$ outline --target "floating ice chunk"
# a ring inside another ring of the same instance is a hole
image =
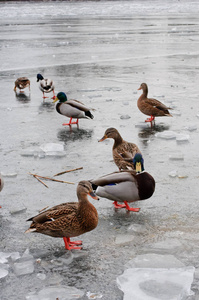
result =
[[[8,271],[2,268],[0,268],[0,279],[1,279],[7,276],[8,275]]]
[[[131,268],[178,268],[185,267],[185,265],[174,256],[169,254],[170,255],[164,255],[155,253],[150,253],[146,254],[140,255],[137,256],[133,259],[129,261],[126,265],[126,267]]]
[[[34,156],[38,156],[38,153],[36,149],[34,148],[28,148],[30,149],[26,149],[21,152],[21,156],[29,157]]]
[[[121,244],[125,244],[130,242],[134,240],[135,237],[132,235],[127,235],[129,234],[121,235],[123,234],[116,236],[115,242],[117,245]]]
[[[185,134],[177,134],[176,137],[176,141],[179,143],[188,142],[190,138],[190,136]]]
[[[191,132],[197,130],[197,125],[193,124],[192,125],[186,126],[185,129]]]
[[[19,252],[15,252],[9,253],[0,252],[0,263],[5,264],[3,263],[7,263],[9,258],[13,259],[11,260],[13,261],[18,260],[16,259],[20,258],[20,256]]]
[[[176,137],[176,133],[172,131],[162,131],[164,132],[159,132],[154,135],[159,138],[168,140],[171,139],[175,139]]]
[[[139,233],[137,234],[141,233],[146,232],[146,226],[139,224],[133,224],[129,226],[127,230],[129,232]]]
[[[19,214],[24,212],[28,209],[23,205],[19,205],[18,207],[16,206],[17,207],[12,207],[11,211],[10,209],[10,214],[13,214],[11,215],[15,214]]]
[[[34,260],[33,256],[29,253],[29,249],[26,249],[26,250],[22,256],[18,261],[14,263],[14,270],[16,275],[19,276],[27,274],[30,274],[34,272]]]
[[[117,278],[117,283],[119,288],[124,292],[124,296],[123,300],[130,300],[134,299],[139,300],[158,300],[162,299],[167,300],[185,300],[189,296],[194,294],[191,290],[191,285],[193,281],[195,267],[185,267],[183,268],[173,268],[169,269],[161,268],[132,268],[125,270],[123,274]]]
[[[88,298],[89,299],[100,299],[104,296],[102,294],[96,293],[91,293],[90,291],[86,293],[86,295]]]
[[[20,262],[18,262],[14,263],[14,270],[16,275],[19,276],[33,273],[34,271],[34,262],[35,261],[27,259],[29,260],[23,260]]]
[[[128,115],[122,115],[121,114],[120,119],[124,120],[132,118]]]
[[[149,128],[150,126],[151,125],[147,122],[142,122],[135,124],[135,127],[138,128]]]
[[[177,154],[173,154],[169,156],[169,159],[172,160],[184,160],[184,155],[180,153],[175,153]]]
[[[177,176],[177,170],[173,170],[169,172],[169,176],[174,178],[175,177]]]
[[[7,177],[11,178],[12,177],[16,177],[17,175],[17,173],[16,172],[10,173],[6,173],[2,172],[0,173],[4,176],[2,177]]]
[[[59,157],[67,155],[66,154],[66,152],[64,150],[64,146],[63,144],[53,143],[48,143],[46,144],[42,144],[40,147],[41,150],[48,156],[59,156]]]
[[[42,281],[46,279],[46,274],[42,273],[38,273],[37,276],[38,279],[42,280]]]
[[[59,287],[46,287],[38,292],[38,294],[29,293],[26,297],[26,300],[40,300],[38,299],[47,300],[54,300],[58,298],[58,299],[63,300],[68,300],[77,299],[83,297],[84,293],[84,292],[74,287],[61,286]]]

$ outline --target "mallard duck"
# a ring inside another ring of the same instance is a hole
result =
[[[21,91],[19,92],[23,92],[20,90],[26,89],[24,88],[29,87],[29,92],[30,90],[30,80],[26,77],[22,77],[18,78],[15,82],[15,86],[14,89],[15,93],[17,88]]]
[[[141,152],[136,144],[128,142],[124,140],[123,139],[117,129],[113,128],[108,128],[105,132],[104,136],[98,141],[101,142],[108,138],[110,138],[114,139],[114,142],[112,150],[113,158],[116,165],[118,166],[119,170],[126,169],[134,169],[133,159],[136,153],[141,153]]]
[[[0,172],[0,190],[1,192],[4,186],[4,182],[2,174]],[[1,209],[1,205],[0,207]]]
[[[94,117],[91,113],[88,107],[87,107],[81,102],[77,100],[71,100],[73,99],[68,100],[66,94],[63,92],[59,92],[57,95],[57,96],[53,102],[59,101],[56,106],[56,109],[58,113],[63,115],[69,117],[70,119],[69,123],[65,123],[62,125],[65,125],[78,124],[78,121],[80,118],[93,119]],[[74,122],[72,122],[73,117],[74,118],[77,120]]]
[[[154,117],[167,116],[173,116],[169,113],[168,109],[172,109],[171,108],[166,106],[162,103],[159,101],[155,99],[147,98],[148,92],[148,87],[146,83],[142,83],[138,89],[139,90],[143,90],[143,93],[139,98],[137,102],[137,105],[140,111],[144,114],[150,116],[150,118],[148,118],[144,121],[147,122],[151,122],[156,118]]]
[[[37,82],[39,82],[39,87],[40,89],[43,93],[43,99],[47,98],[49,98],[45,96],[45,93],[48,93],[53,92],[53,96],[52,99],[55,99],[56,95],[55,97],[54,89],[54,87],[55,89],[53,80],[49,79],[44,79],[44,78],[41,74],[37,74]]]
[[[33,232],[37,232],[54,237],[63,237],[66,250],[77,249],[81,249],[81,247],[77,247],[73,245],[81,245],[83,241],[76,241],[72,242],[70,239],[71,237],[75,237],[92,230],[95,229],[98,223],[98,214],[96,209],[89,201],[87,195],[89,195],[94,199],[98,200],[98,197],[94,194],[91,183],[87,181],[80,181],[77,187],[77,192],[78,202],[74,202],[64,203],[53,207],[27,220],[28,221],[32,221],[30,227],[25,233]]]
[[[153,194],[155,190],[155,181],[153,177],[148,173],[144,171],[143,159],[141,154],[137,153],[133,159],[135,166],[135,170],[132,170],[116,172],[103,176],[97,179],[91,180],[92,186],[98,196],[106,198],[113,201],[115,208],[125,208],[129,211],[139,212],[139,208],[130,207],[128,203],[143,200],[150,198]],[[124,202],[123,205],[117,203],[119,202]]]

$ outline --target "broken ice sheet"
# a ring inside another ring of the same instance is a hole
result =
[[[81,298],[84,294],[84,292],[74,287],[66,286],[57,286],[55,287],[46,287],[39,291],[38,294],[32,293],[32,292],[27,295],[25,299],[28,300],[34,300],[38,299],[53,300],[57,299],[57,298],[61,300],[69,300]]]
[[[188,142],[190,138],[190,136],[186,134],[177,134],[176,136],[176,140],[179,144],[180,143]]]
[[[56,143],[48,143],[46,144],[42,144],[40,147],[41,150],[48,156],[65,156],[66,154],[66,152],[64,150],[64,144]]]
[[[154,135],[159,138],[168,140],[173,139],[177,138],[176,137],[176,133],[172,131],[166,130],[168,131],[159,132]]]
[[[7,276],[8,275],[8,271],[2,268],[0,268],[0,279],[1,279]]]
[[[124,273],[117,278],[117,283],[119,288],[124,292],[124,296],[123,300],[130,300],[134,299],[139,300],[158,300],[162,299],[167,300],[186,300],[188,295],[193,295],[193,292],[191,290],[191,285],[193,280],[195,268],[191,266],[190,267],[176,268],[169,268],[171,269],[163,268],[130,268],[124,271]]]
[[[89,299],[100,299],[104,296],[102,294],[98,293],[91,293],[90,291],[86,293],[86,295],[88,298]]]

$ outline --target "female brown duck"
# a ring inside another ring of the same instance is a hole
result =
[[[117,166],[118,166],[119,170],[134,169],[133,159],[136,153],[141,153],[141,152],[136,144],[128,142],[124,140],[123,139],[117,129],[113,128],[109,128],[105,131],[104,136],[98,141],[101,142],[105,140],[105,139],[110,138],[114,139],[114,142],[112,152],[114,161]]]
[[[64,203],[53,207],[41,213],[36,216],[29,219],[26,221],[33,221],[26,233],[32,232],[36,232],[40,233],[54,237],[63,237],[66,250],[77,249],[81,249],[81,247],[77,247],[73,245],[81,245],[83,241],[70,241],[70,237],[75,237],[92,230],[95,229],[98,223],[98,214],[96,209],[88,200],[87,194],[89,195],[94,199],[98,200],[98,197],[94,193],[90,182],[86,181],[80,181],[77,187],[77,192],[78,202],[74,202]]]
[[[165,116],[173,116],[169,113],[168,109],[172,109],[171,108],[166,106],[158,100],[150,98],[147,98],[148,92],[148,87],[146,83],[142,83],[138,89],[143,91],[143,93],[139,98],[137,102],[137,105],[140,111],[146,115],[150,116],[150,118],[148,118],[144,121],[147,122],[151,122],[156,118],[154,117]]]

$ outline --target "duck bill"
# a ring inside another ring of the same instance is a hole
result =
[[[138,89],[139,90],[141,90],[142,89],[141,85]]]
[[[100,142],[101,142],[105,140],[106,138],[107,140],[107,136],[105,135],[99,140],[97,141]]]
[[[54,103],[58,101],[59,99],[56,97],[53,102]]]
[[[140,162],[137,162],[136,165],[136,173],[141,173],[142,171],[142,167]]]
[[[93,199],[98,200],[99,200],[99,199],[95,193],[94,192],[90,192],[89,194]]]

